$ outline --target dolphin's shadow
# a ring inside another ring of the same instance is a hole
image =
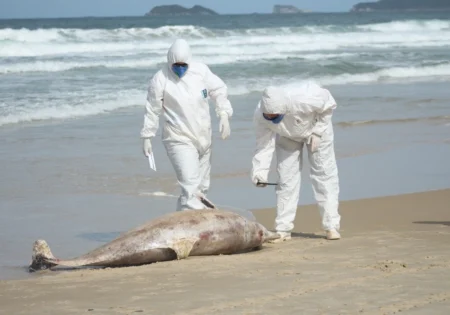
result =
[[[104,233],[84,233],[76,235],[76,237],[91,241],[102,242],[106,243],[111,241],[118,237],[119,235],[123,233],[124,232],[108,232]]]
[[[293,232],[292,234],[291,232],[291,237],[296,238],[301,238],[318,239],[326,239],[326,236],[316,234],[312,233],[307,233]]]

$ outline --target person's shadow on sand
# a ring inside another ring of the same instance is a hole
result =
[[[301,238],[318,239],[325,239],[326,237],[322,235],[318,235],[313,233],[303,233],[293,232],[292,234],[291,232],[291,237],[294,238]]]
[[[441,225],[450,226],[450,221],[416,221],[412,223],[419,224],[428,224]]]

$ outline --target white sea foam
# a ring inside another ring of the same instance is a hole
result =
[[[305,79],[313,79],[324,85],[359,84],[364,83],[385,82],[398,83],[416,81],[433,81],[442,77],[450,79],[450,64],[442,64],[442,65],[423,67],[394,67],[367,73],[355,74],[343,74],[334,76],[326,75],[328,76],[305,77],[304,78],[298,77],[288,80],[278,77],[264,77],[251,82],[240,79],[233,82],[230,86],[230,95],[244,95],[253,92],[261,92],[267,86],[273,84],[289,87]]]
[[[24,107],[19,107],[4,103],[0,104],[0,114],[2,111],[9,112],[4,115],[0,115],[0,125],[12,124],[22,122],[28,122],[44,120],[76,118],[106,113],[122,108],[134,106],[142,105],[145,95],[142,91],[134,90],[117,92],[113,95],[114,99],[109,99],[97,100],[93,97],[91,101],[87,100],[82,104],[78,104],[76,99],[72,99],[72,104],[67,104],[62,101],[45,103],[34,103],[30,102]]]
[[[337,26],[333,25],[313,26],[272,28],[261,28],[228,30],[210,29],[203,27],[190,25],[168,26],[164,26],[156,28],[128,28],[106,29],[59,29],[55,28],[30,30],[25,28],[19,29],[0,29],[0,40],[4,41],[38,43],[42,43],[51,42],[55,43],[76,42],[91,42],[95,43],[102,42],[132,41],[154,39],[174,38],[180,36],[195,38],[252,36],[271,35],[289,35],[296,34],[341,33],[358,31],[372,31],[388,33],[403,32],[419,32],[442,31],[450,31],[450,21],[434,20],[421,21],[419,20],[411,20],[409,21],[398,21],[382,23],[352,26]]]
[[[165,192],[157,191],[159,192],[143,192],[139,193],[139,195],[144,196],[149,196],[162,197],[177,198],[179,197]]]
[[[363,30],[367,30],[381,32],[413,32],[446,31],[450,31],[450,22],[446,21],[438,20],[427,20],[425,21],[411,20],[409,21],[396,21],[385,23],[371,24],[358,26],[359,29]]]
[[[134,69],[140,69],[154,67],[165,62],[165,56],[162,55],[157,58],[147,58],[144,56],[137,56],[129,59],[117,58],[100,60],[94,59],[75,61],[47,60],[41,60],[33,62],[28,61],[13,63],[8,63],[0,67],[0,74],[35,72],[57,72],[78,69],[102,67],[113,69],[119,69],[123,68]],[[263,54],[257,53],[249,53],[247,54],[223,55],[207,56],[200,54],[197,55],[197,59],[207,62],[208,65],[219,65],[253,61],[264,62],[271,62],[277,60],[286,60],[292,58],[299,58],[309,60],[323,60],[337,58],[345,58],[355,56],[356,54],[347,53],[325,54],[305,54],[299,55],[294,53],[290,54],[274,53]]]
[[[29,104],[25,107],[14,108],[4,103],[0,105],[0,113],[2,108],[10,108],[11,112],[0,117],[0,125],[41,120],[56,119],[63,119],[81,117],[106,113],[122,108],[137,106],[141,106],[145,97],[145,91],[135,90],[125,90],[114,94],[115,98],[106,100],[85,100],[83,104],[73,103],[74,104],[53,103],[49,106],[42,104]],[[450,78],[450,63],[441,65],[426,67],[398,67],[361,74],[345,74],[334,76],[320,76],[311,78],[325,85],[353,84],[377,82],[405,82],[411,80],[429,81],[434,80],[438,77],[446,77]],[[263,90],[266,85],[275,84],[286,86],[290,86],[302,80],[299,76],[293,82],[276,77],[263,77],[256,80],[250,81],[243,78],[229,81],[229,95],[243,95],[252,92],[259,92]]]
[[[345,47],[378,47],[382,45],[401,47],[408,47],[415,46],[419,42],[422,47],[445,47],[450,45],[450,21],[407,21],[344,27],[338,27],[330,25],[320,26],[248,29],[226,30],[215,30],[202,27],[188,25],[184,26],[167,26],[156,28],[124,28],[108,30],[98,29],[87,30],[75,29],[39,29],[35,30],[21,29],[0,29],[0,56],[7,57],[28,57],[74,55],[92,55],[105,56],[134,53],[155,53],[164,54],[174,38],[181,36],[189,39],[194,52],[209,55],[231,55],[253,53],[257,51],[263,54],[273,52],[281,53],[314,51],[327,49],[334,50]]]
[[[442,64],[442,65],[423,67],[394,67],[376,71],[371,73],[359,74],[344,74],[336,76],[328,76],[320,78],[319,79],[322,83],[330,85],[335,84],[364,83],[377,82],[381,81],[400,82],[411,79],[421,79],[425,81],[433,80],[437,77],[450,77],[450,64]]]
[[[380,82],[405,82],[413,80],[431,81],[450,78],[450,65],[448,58],[450,43],[450,21],[429,20],[425,21],[408,21],[348,26],[335,25],[223,30],[194,26],[165,26],[157,28],[77,29],[0,29],[0,91],[3,97],[0,103],[0,125],[48,119],[62,119],[95,115],[142,104],[148,79],[161,64],[165,62],[167,49],[174,38],[181,36],[188,39],[195,59],[220,67],[229,89],[229,95],[241,95],[260,91],[266,86],[272,84],[291,84],[306,78],[313,78],[326,85]],[[134,74],[134,70],[148,71],[148,75]],[[22,88],[21,92],[8,93],[18,86]],[[120,69],[130,69],[124,78]],[[66,71],[79,70],[73,74]],[[130,88],[143,88],[138,91]]]

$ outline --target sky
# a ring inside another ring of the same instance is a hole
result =
[[[266,0],[200,0],[193,1],[183,0],[164,1],[140,0],[0,0],[0,19],[17,18],[43,18],[66,17],[95,16],[142,16],[152,8],[157,5],[178,4],[187,7],[191,7],[196,4],[210,8],[221,14],[258,13],[271,13],[274,4],[288,4],[296,6],[298,8],[318,12],[330,12],[349,11],[353,5],[364,0],[286,0],[282,1]]]

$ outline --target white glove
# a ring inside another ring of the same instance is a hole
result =
[[[152,152],[152,147],[150,138],[144,138],[143,143],[143,152],[146,157],[150,156]]]
[[[258,175],[254,177],[253,178],[253,182],[255,186],[260,187],[265,187],[268,185],[266,184],[257,184],[260,183],[265,183],[268,181],[263,179],[262,178],[262,177]]]
[[[321,141],[321,137],[315,134],[313,134],[309,137],[308,142],[309,146],[310,145],[311,152],[316,152],[319,146]]]
[[[230,131],[230,126],[228,116],[225,112],[223,115],[222,113],[220,117],[219,130],[220,130],[222,139],[225,139],[229,137],[231,130]]]

